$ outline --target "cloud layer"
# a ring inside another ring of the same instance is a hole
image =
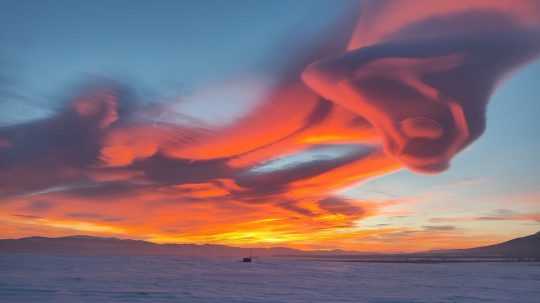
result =
[[[384,234],[399,232],[391,228],[381,228],[378,236],[358,227],[357,221],[376,215],[384,203],[351,200],[335,195],[336,191],[373,177],[392,172],[404,166],[423,172],[437,172],[447,168],[452,157],[484,132],[486,104],[497,83],[510,71],[534,58],[540,50],[540,10],[534,1],[453,1],[416,4],[411,1],[367,1],[351,39],[346,32],[344,20],[341,35],[321,39],[321,45],[296,56],[278,80],[254,100],[246,113],[222,123],[210,123],[178,111],[179,104],[141,102],[130,87],[110,81],[89,85],[77,90],[54,115],[40,120],[0,127],[0,218],[5,225],[41,228],[48,233],[63,229],[79,232],[128,235],[157,241],[243,243],[295,243],[312,247],[318,243],[338,246],[350,240],[365,237],[368,242]],[[452,233],[453,226],[426,226],[423,231]],[[307,86],[299,80],[301,70],[314,60],[318,60],[302,74]],[[220,97],[211,86],[201,96]],[[240,81],[232,86],[241,91],[244,84]],[[12,227],[7,234],[19,235]]]

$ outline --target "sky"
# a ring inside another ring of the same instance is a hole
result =
[[[161,1],[156,3],[124,1],[94,1],[80,4],[69,1],[7,1],[0,17],[0,238],[40,236],[90,235],[140,239],[162,243],[209,243],[239,246],[285,246],[304,249],[342,249],[362,251],[411,251],[479,246],[534,233],[540,229],[540,174],[537,169],[540,66],[540,8],[532,1],[442,1],[426,6],[417,1]]]

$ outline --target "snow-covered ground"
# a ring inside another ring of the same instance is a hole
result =
[[[319,262],[265,259],[250,263],[241,263],[231,259],[211,260],[191,260],[172,257],[75,257],[20,255],[0,255],[0,302],[195,302],[373,302],[381,303],[410,302],[503,302],[540,303],[540,263],[472,263],[450,264],[384,264]]]

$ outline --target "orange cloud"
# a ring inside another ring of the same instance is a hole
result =
[[[347,52],[339,55],[324,58],[310,65],[303,73],[303,81],[320,95],[367,119],[382,136],[386,153],[411,169],[422,172],[438,172],[446,169],[452,157],[482,134],[485,128],[485,109],[495,85],[511,71],[540,54],[540,10],[534,1],[456,1],[438,2],[428,6],[423,1],[367,1]]]

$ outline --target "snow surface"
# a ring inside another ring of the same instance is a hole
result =
[[[540,263],[471,263],[449,264],[390,264],[325,262],[266,259],[257,260],[253,263],[241,263],[232,259],[209,260],[184,259],[173,257],[83,257],[20,255],[0,255],[0,302],[217,302],[369,302],[380,303],[413,302],[540,302]]]

